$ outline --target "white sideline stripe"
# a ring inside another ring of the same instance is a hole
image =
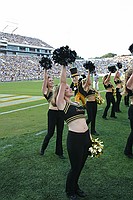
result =
[[[41,131],[35,134],[37,136],[42,134],[48,131],[46,130],[42,130],[44,131]]]
[[[103,108],[99,108],[98,110],[103,110]]]
[[[37,105],[36,105],[23,108],[18,109],[5,112],[0,113],[0,115],[8,114],[11,113],[19,111],[26,110],[28,109],[37,107],[42,106],[47,104],[49,103],[45,103]],[[103,110],[103,108],[99,108],[98,110]]]
[[[5,146],[0,148],[1,149],[3,149],[13,146],[12,144],[7,144],[9,145],[5,145]]]
[[[23,108],[18,109],[5,112],[0,113],[0,115],[8,114],[11,113],[15,112],[29,109],[41,106],[48,104],[49,103],[45,103],[37,105],[36,105]]]
[[[6,97],[10,97],[15,95],[9,94],[0,94],[0,98]]]
[[[101,92],[106,92],[106,90],[100,90],[102,91],[98,91]]]

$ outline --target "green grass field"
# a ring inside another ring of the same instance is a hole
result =
[[[66,149],[67,125],[65,125],[63,139],[64,154],[66,158],[65,160],[60,160],[55,154],[55,143],[56,133],[51,140],[44,156],[40,156],[39,153],[42,142],[47,130],[47,115],[48,105],[46,101],[42,96],[41,88],[42,86],[42,81],[27,81],[23,82],[14,82],[0,83],[0,162],[0,200],[67,200],[65,193],[65,186],[66,176],[70,166]],[[121,107],[122,113],[117,113],[117,119],[102,120],[102,115],[105,104],[98,106],[98,111],[97,115],[96,128],[100,135],[98,136],[104,143],[104,153],[98,158],[90,158],[89,156],[87,161],[80,177],[80,186],[88,195],[85,200],[133,200],[133,160],[124,156],[123,152],[130,130],[129,121],[127,117],[127,111],[122,98]],[[27,102],[17,103],[20,96],[22,101],[26,98]],[[102,84],[100,84],[100,90],[104,90]],[[36,101],[33,97],[39,98]],[[15,104],[10,104],[13,100]],[[8,104],[6,104],[7,100],[8,97]],[[102,94],[104,98],[104,91]]]

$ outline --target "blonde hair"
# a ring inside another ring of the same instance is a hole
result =
[[[51,103],[55,108],[56,106],[56,99],[59,91],[60,85],[55,85],[53,89],[53,94],[51,99]]]

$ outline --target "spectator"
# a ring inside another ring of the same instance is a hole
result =
[[[93,80],[94,78],[93,83],[93,88],[97,90],[99,90],[99,76],[95,70],[94,73]]]

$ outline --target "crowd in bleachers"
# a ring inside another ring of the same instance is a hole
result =
[[[26,80],[30,80],[41,79],[42,77],[41,78],[40,68],[38,64],[36,63],[38,62],[36,57],[20,56],[15,56],[4,55],[0,56],[0,81],[13,81]]]
[[[0,54],[0,81],[2,82],[11,81],[32,80],[42,80],[43,78],[43,71],[39,63],[40,57],[27,54],[23,55],[4,54]],[[108,72],[108,66],[110,65],[114,65],[118,62],[121,62],[123,66],[123,69],[128,67],[129,65],[133,65],[133,56],[128,55],[130,56],[116,56],[112,58],[91,59],[88,59],[94,63],[96,71],[100,75],[104,74]],[[39,46],[43,46],[52,47],[39,39],[12,34],[0,32],[0,40],[5,40],[12,43],[26,44],[30,45]],[[83,59],[77,59],[73,65],[69,66],[68,67],[67,76],[70,77],[70,75],[69,68],[73,66],[77,67],[79,74],[84,73],[86,73],[85,69],[82,65],[87,61]],[[49,70],[49,74],[50,72],[54,77],[59,78],[60,74],[60,66],[56,65],[53,65],[52,70]]]
[[[43,78],[43,70],[40,65],[38,61],[42,58],[35,56],[29,56],[9,55],[1,55],[0,58],[0,81],[4,82],[7,81],[12,81],[31,80],[42,80]],[[123,69],[128,67],[129,66],[133,65],[133,56],[122,56],[120,57],[109,58],[103,59],[93,59],[92,61],[95,65],[97,73],[100,75],[104,74],[108,72],[108,66],[111,65],[118,63],[116,62],[121,62],[123,66]],[[83,73],[84,72],[85,74],[85,68],[84,70],[83,63],[86,61],[82,59],[77,59],[73,65],[68,67],[68,71],[67,74],[68,78],[70,76],[69,72],[69,68],[73,66],[77,67],[79,74]],[[59,78],[60,74],[60,66],[54,64],[51,70],[49,70],[52,75],[57,78]]]

